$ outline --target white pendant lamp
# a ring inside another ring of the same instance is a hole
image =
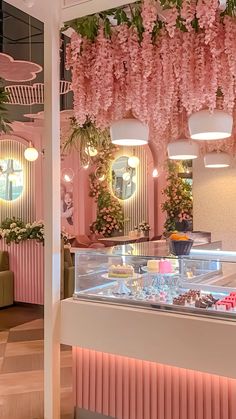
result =
[[[110,128],[111,140],[113,144],[124,146],[137,146],[144,145],[148,143],[149,131],[148,126],[143,123],[137,119],[133,118],[129,118],[113,122]]]
[[[36,148],[34,148],[31,142],[29,142],[29,146],[25,149],[24,154],[25,159],[28,161],[33,162],[37,160],[39,154]]]
[[[212,153],[207,153],[204,157],[204,163],[206,168],[224,168],[229,167],[231,162],[231,158],[230,155],[224,152],[210,152]]]
[[[198,157],[199,153],[199,149],[197,144],[196,143],[192,143],[186,140],[178,140],[178,141],[168,144],[167,150],[169,159],[174,160],[190,160],[195,159]]]
[[[138,157],[136,156],[131,156],[130,158],[129,156],[128,163],[129,167],[133,168],[137,168],[139,165],[140,161]]]
[[[202,110],[191,115],[188,120],[190,135],[192,139],[197,140],[208,140],[206,141],[214,140],[218,140],[230,137],[232,132],[233,122],[232,116],[224,111],[215,109],[212,113],[208,110]]]

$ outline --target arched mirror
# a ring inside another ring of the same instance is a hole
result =
[[[136,190],[136,178],[137,180],[136,168],[130,167],[128,163],[129,157],[127,156],[121,156],[114,161],[112,165],[112,189],[115,196],[120,199],[125,200],[133,196]]]
[[[0,160],[0,199],[7,201],[11,201],[15,200],[20,197],[23,191],[23,169],[19,161],[11,158],[8,159]]]

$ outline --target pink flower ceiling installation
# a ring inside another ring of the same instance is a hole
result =
[[[27,61],[15,60],[10,56],[6,54],[0,53],[0,77],[8,81],[17,82],[23,82],[30,81],[36,78],[37,74],[42,71],[42,66],[32,62]]]
[[[122,119],[131,109],[134,116],[149,125],[152,140],[159,149],[166,150],[167,143],[178,138],[185,131],[189,137],[186,121],[189,115],[193,112],[206,108],[213,110],[217,107],[217,97],[222,96],[221,108],[232,114],[235,108],[236,88],[236,17],[220,15],[218,0],[182,0],[181,18],[185,25],[186,31],[181,30],[175,25],[178,11],[174,6],[165,12],[165,24],[159,28],[157,35],[153,37],[154,24],[157,20],[158,11],[154,0],[143,0],[142,19],[144,30],[141,39],[135,26],[124,23],[111,27],[111,35],[107,36],[102,22],[98,34],[93,41],[76,33],[72,35],[70,44],[67,49],[67,68],[72,70],[72,89],[74,93],[74,110],[77,121],[80,125],[84,124],[88,116],[99,127],[107,127],[115,120]],[[226,142],[233,153],[236,144],[236,136]],[[194,18],[198,18],[198,31],[194,29],[192,23]]]

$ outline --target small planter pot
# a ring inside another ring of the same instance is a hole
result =
[[[149,231],[141,231],[141,237],[147,237],[148,239],[149,235]]]

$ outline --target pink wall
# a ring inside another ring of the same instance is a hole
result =
[[[82,234],[89,234],[89,225],[96,219],[96,204],[93,199],[88,196],[89,190],[89,179],[88,181],[89,170],[82,169],[80,165],[79,153],[75,151],[64,158],[61,164],[62,169],[66,169],[72,168],[74,172],[74,178],[71,184],[61,181],[66,186],[67,190],[73,192],[74,209],[73,226],[69,225],[65,219],[62,219],[62,225],[66,231],[73,235]],[[158,235],[163,233],[163,225],[165,218],[160,208],[160,204],[163,200],[161,192],[165,184],[165,176],[163,172],[158,179],[153,179],[152,174],[154,167],[160,168],[160,157],[157,152],[151,145],[146,147],[148,162],[148,200],[149,220],[152,230],[152,235]],[[43,173],[44,159],[41,152],[44,148],[44,143],[42,121],[37,121],[33,124],[29,123],[28,124],[18,123],[13,124],[15,134],[32,141],[40,153],[38,160],[33,163],[35,166],[35,174],[36,184],[34,189],[35,211],[35,220],[43,219]],[[22,138],[22,143],[26,143]],[[21,141],[19,137],[18,141]]]
[[[74,386],[75,406],[120,419],[236,419],[236,380],[200,372],[172,367],[165,365],[128,358],[105,353],[101,353],[76,347],[73,352]]]
[[[6,245],[5,240],[1,239],[0,242],[0,250],[5,250],[9,252],[10,270],[14,272],[14,301],[36,304],[43,304],[44,298],[44,248],[42,244],[38,243],[34,240],[30,240],[17,244],[12,243],[10,246]]]

